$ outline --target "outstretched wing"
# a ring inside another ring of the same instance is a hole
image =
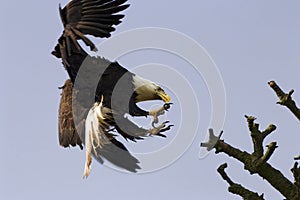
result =
[[[112,26],[121,23],[121,19],[125,16],[120,14],[115,14],[124,10],[130,6],[125,4],[127,0],[73,0],[62,9],[60,7],[60,12],[63,23],[65,28],[70,26],[76,30],[81,32],[84,34],[88,34],[92,35],[96,37],[110,37],[110,33],[116,29]]]
[[[96,50],[95,45],[84,35],[92,35],[96,37],[110,37],[112,32],[115,30],[114,25],[118,25],[121,21],[124,15],[118,13],[124,10],[130,6],[124,3],[128,0],[73,0],[69,3],[62,9],[59,7],[61,19],[63,23],[64,27],[64,32],[62,36],[59,40],[59,44],[52,53],[54,55],[59,58],[62,58],[64,63],[67,56],[70,56],[71,48],[75,48],[80,52],[80,46],[76,40],[81,39],[85,44],[91,48],[91,50]]]

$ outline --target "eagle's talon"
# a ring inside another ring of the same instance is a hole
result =
[[[157,134],[155,135],[157,136],[161,136],[159,137],[167,138],[167,136],[163,134],[159,133]]]
[[[166,121],[157,126],[155,126],[155,122],[153,120],[152,125],[152,127],[155,129],[161,129],[165,127],[168,122],[169,124],[169,121]]]
[[[154,119],[151,124],[153,128],[156,128],[155,124],[159,123],[158,122],[158,119],[157,121]]]
[[[160,130],[160,133],[167,131],[171,129],[171,127],[175,126],[173,125],[169,125],[169,126],[164,128]]]
[[[166,127],[166,126],[169,122],[170,121],[166,121],[162,123],[158,126],[157,127],[153,126],[153,128],[149,130],[149,134],[152,135],[156,135],[160,136],[162,135],[161,133],[166,131],[169,130],[170,130],[170,128],[174,125],[170,125]]]
[[[168,111],[173,103],[165,103],[163,107],[165,111]]]
[[[148,115],[153,116],[152,126],[155,127],[154,124],[157,124],[159,121],[158,117],[164,114],[166,110],[167,112],[169,108],[170,110],[170,108],[172,104],[173,103],[165,103],[162,107],[156,110],[153,110],[148,113],[150,114]]]

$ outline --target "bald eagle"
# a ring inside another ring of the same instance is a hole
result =
[[[85,144],[86,156],[86,160],[84,172],[84,178],[89,176],[91,168],[92,156],[102,164],[104,158],[117,166],[132,172],[136,172],[140,168],[138,164],[139,162],[126,148],[123,144],[116,139],[117,132],[127,140],[135,141],[140,140],[149,135],[153,135],[165,137],[162,133],[170,129],[173,125],[168,125],[168,120],[159,124],[158,116],[164,114],[164,112],[170,108],[170,98],[162,88],[157,84],[149,80],[143,78],[129,71],[116,62],[109,61],[104,58],[90,56],[81,46],[77,40],[81,40],[95,52],[96,46],[84,35],[88,34],[97,37],[109,37],[111,32],[115,30],[113,26],[119,24],[124,15],[117,14],[130,6],[126,4],[126,0],[72,0],[62,10],[59,6],[60,15],[64,26],[64,30],[52,54],[61,60],[70,78],[61,89],[63,90],[59,110],[59,142],[64,147],[79,145],[83,149],[82,143]],[[148,129],[140,127],[127,118],[126,114],[133,116],[153,116],[152,128]],[[151,111],[147,111],[140,108],[136,103],[150,100],[162,100],[165,104],[159,109]]]

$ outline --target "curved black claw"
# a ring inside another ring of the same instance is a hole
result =
[[[155,122],[153,120],[152,125],[152,127],[155,129],[159,129],[159,130],[165,127],[168,122],[169,124],[169,121],[166,121],[157,126],[155,126]],[[158,124],[158,121],[157,122]]]
[[[155,135],[157,136],[161,136],[159,137],[167,138],[167,136],[163,134],[159,133],[157,134]]]
[[[167,137],[164,135],[160,133],[170,130],[172,126],[175,126],[173,125],[168,125],[166,128],[166,124],[170,122],[168,121],[166,121],[160,124],[160,125],[149,130],[150,135],[155,135],[163,137]]]
[[[174,125],[170,125],[160,130],[160,133],[167,131],[171,129],[171,127],[175,126]]]

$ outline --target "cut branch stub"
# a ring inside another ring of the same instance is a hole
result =
[[[275,130],[276,130],[276,126],[272,124],[268,126],[268,127],[265,131],[261,132],[259,129],[259,124],[254,123],[254,121],[257,119],[254,117],[245,115],[246,120],[247,118],[248,126],[249,130],[251,134],[252,140],[254,147],[254,152],[251,154],[257,158],[259,158],[263,157],[264,150],[263,147],[263,142],[266,137]],[[267,159],[269,159],[268,157]]]
[[[211,151],[215,146],[220,139],[223,133],[223,132],[222,130],[218,136],[216,136],[215,137],[214,132],[212,128],[210,128],[209,131],[209,138],[208,142],[202,143],[199,145],[202,147],[206,147],[208,151]]]
[[[280,101],[277,103],[282,102],[279,104],[283,104],[285,102],[283,101],[287,95],[283,92],[281,88],[277,85],[275,81],[271,81],[267,83],[269,84],[269,86],[274,90],[276,94],[279,98]]]
[[[271,133],[276,130],[277,127],[275,125],[271,124],[272,125],[269,125],[267,129],[264,131],[262,133],[265,139],[265,137],[266,137]]]
[[[268,149],[267,150],[262,158],[263,163],[264,162],[267,162],[274,152],[277,147],[278,147],[276,142],[273,142],[268,145],[267,146]]]
[[[270,87],[274,90],[279,99],[278,104],[285,106],[296,116],[299,121],[300,119],[300,110],[296,105],[295,101],[292,99],[292,95],[294,92],[294,90],[292,90],[288,93],[283,92],[283,90],[277,85],[275,81],[271,81],[268,83]]]
[[[254,124],[254,122],[256,119],[255,117],[251,116],[249,116],[245,115],[245,119],[246,118],[248,123],[248,127],[251,133],[254,132],[252,133],[258,132],[259,126],[259,124]]]
[[[284,96],[279,97],[279,101],[276,103],[281,105],[288,106],[290,104],[295,104],[295,102],[293,102],[292,97],[293,92],[294,94],[294,90],[291,90],[289,93],[285,94],[284,95]]]
[[[293,174],[294,178],[294,183],[299,189],[300,187],[300,167],[298,167],[298,162],[295,162],[295,163],[292,169],[291,170]]]

